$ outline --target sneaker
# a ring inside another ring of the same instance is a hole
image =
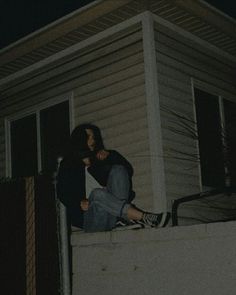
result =
[[[159,224],[158,223],[158,227],[166,227],[168,224],[171,216],[170,212],[164,212],[166,213],[161,213],[162,217],[161,215],[161,220]]]
[[[170,213],[168,212],[157,214],[144,212],[143,215],[142,219],[139,222],[139,223],[153,227],[165,227],[167,225],[170,218]]]
[[[118,220],[114,229],[112,230],[122,230],[135,229],[139,229],[144,227],[143,225],[132,220],[128,221],[121,219],[122,220]]]

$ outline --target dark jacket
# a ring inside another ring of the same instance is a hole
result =
[[[83,225],[83,212],[80,206],[80,201],[86,197],[85,178],[85,166],[82,160],[77,159],[71,159],[68,157],[63,159],[60,166],[57,178],[57,191],[58,197],[63,204],[67,207],[67,211],[69,219],[72,225],[80,227],[84,226]],[[124,166],[127,170],[129,176],[130,182],[130,194],[129,203],[134,199],[135,195],[132,189],[132,183],[133,169],[131,165],[124,157],[114,150],[109,150],[109,156],[105,160],[101,161],[95,159],[92,161],[92,165],[88,168],[88,172],[94,177],[101,186],[106,186],[107,181],[109,173],[111,169],[112,165],[120,165]]]

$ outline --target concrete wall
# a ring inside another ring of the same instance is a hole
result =
[[[213,295],[231,295],[235,293],[236,283],[236,253],[235,249],[236,237],[236,222],[219,223],[181,227],[171,227],[163,229],[132,230],[90,234],[76,232],[72,235],[73,253],[73,294],[88,295],[98,294],[109,295],[143,295],[147,294],[170,295]]]

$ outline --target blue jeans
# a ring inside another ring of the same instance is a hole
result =
[[[119,165],[114,165],[111,170],[109,174],[107,185],[105,188],[100,188],[94,189],[91,193],[89,197],[89,206],[88,210],[84,214],[84,231],[89,232],[108,231],[115,227],[116,222],[118,217],[123,217],[121,218],[127,219],[127,209],[131,206],[128,202],[130,189],[130,184],[128,174],[126,170],[123,166]]]

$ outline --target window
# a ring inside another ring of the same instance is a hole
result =
[[[235,136],[235,129],[236,105],[226,100],[223,100],[219,97],[196,88],[194,90],[196,114],[198,135],[201,171],[202,185],[210,187],[217,187],[226,185],[226,175],[231,179],[231,185],[235,180],[235,157],[233,151],[236,147]]]
[[[69,101],[65,101],[55,105],[38,111],[20,119],[10,121],[11,171],[11,175],[14,177],[35,175],[39,172],[46,174],[50,174],[55,171],[57,158],[63,154],[65,150],[65,145],[69,138],[70,133],[69,112]]]
[[[228,165],[229,173],[231,179],[231,183],[232,185],[236,185],[236,152],[235,154],[236,148],[236,104],[226,100],[224,100],[224,105],[225,125],[225,134],[227,141],[227,156],[226,160]]]
[[[36,115],[34,114],[15,121],[11,122],[11,162],[12,166],[11,168],[13,177],[20,176],[28,176],[37,174],[38,169],[37,160],[37,140],[36,119]]]
[[[69,107],[68,102],[65,102],[40,111],[40,125],[41,147],[41,152],[42,172],[47,173],[53,171],[55,171],[56,167],[56,162],[58,157],[63,155],[66,147],[65,145],[69,138],[70,133],[69,126]]]

